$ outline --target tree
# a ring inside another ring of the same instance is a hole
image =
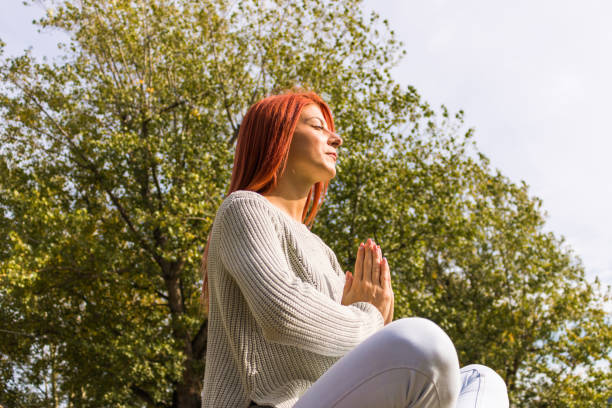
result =
[[[39,63],[28,56],[7,60],[2,65],[3,92],[0,101],[2,118],[2,228],[9,238],[2,246],[2,329],[13,331],[3,343],[4,393],[17,402],[20,394],[39,396],[38,404],[78,406],[132,405],[193,407],[198,405],[206,343],[206,323],[199,306],[200,279],[198,272],[200,252],[229,179],[238,121],[252,102],[272,89],[299,81],[337,95],[347,87],[377,84],[381,96],[392,85],[392,93],[384,98],[395,101],[397,112],[409,104],[401,91],[376,69],[358,70],[363,64],[389,65],[395,45],[377,45],[378,37],[366,24],[354,2],[304,2],[281,8],[282,2],[263,5],[245,0],[229,8],[224,1],[192,2],[153,1],[65,2],[39,24],[68,31],[72,39],[60,61]],[[17,385],[26,377],[29,389]]]
[[[186,2],[156,0],[97,2],[68,0],[38,23],[67,31],[71,37],[63,58],[53,62],[37,61],[28,55],[2,61],[0,103],[0,232],[9,238],[0,242],[0,357],[0,402],[10,406],[105,406],[196,407],[199,400],[206,344],[206,321],[199,304],[201,281],[198,271],[201,249],[229,181],[235,139],[241,118],[252,102],[273,90],[303,84],[321,92],[332,108],[345,142],[340,154],[339,175],[333,183],[314,229],[336,250],[342,263],[350,266],[356,242],[372,234],[387,250],[396,280],[397,317],[418,314],[435,319],[455,340],[463,363],[484,362],[496,368],[508,382],[517,405],[529,399],[545,403],[553,398],[544,385],[552,381],[559,405],[599,398],[610,384],[609,366],[610,323],[600,304],[608,299],[585,281],[579,261],[551,234],[542,233],[544,222],[538,200],[528,196],[526,185],[517,186],[488,168],[488,163],[470,143],[471,130],[461,135],[461,116],[453,120],[445,110],[436,114],[412,88],[402,89],[388,73],[403,52],[384,20],[362,17],[357,0],[258,1],[254,0]],[[574,371],[583,366],[587,375]]]

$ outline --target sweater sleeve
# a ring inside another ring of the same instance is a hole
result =
[[[220,214],[219,253],[221,261],[237,283],[256,321],[261,328],[264,336],[269,341],[293,346],[322,355],[336,357],[342,356],[384,325],[383,317],[375,306],[362,302],[349,306],[342,305],[320,292],[313,286],[297,277],[291,270],[284,255],[281,242],[274,227],[270,211],[263,202],[247,199],[237,199],[227,203]]]

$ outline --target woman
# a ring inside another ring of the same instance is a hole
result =
[[[436,407],[508,407],[505,383],[492,369],[475,365],[460,370],[456,352],[450,339],[438,326],[426,319],[410,318],[393,321],[393,299],[389,266],[379,246],[369,239],[359,247],[353,272],[344,273],[333,251],[305,225],[312,224],[330,181],[336,174],[335,164],[342,139],[335,133],[331,112],[323,100],[313,92],[293,92],[264,98],[249,109],[240,127],[229,194],[218,210],[203,257],[205,294],[209,302],[209,322],[206,367],[202,396],[204,408],[264,406],[283,408]]]

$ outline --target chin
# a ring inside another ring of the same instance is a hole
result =
[[[326,166],[323,168],[319,167],[316,171],[314,179],[314,183],[321,182],[326,183],[324,182],[328,182],[335,177],[337,172],[335,168],[336,167],[332,167]]]

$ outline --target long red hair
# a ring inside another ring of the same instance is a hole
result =
[[[329,107],[316,93],[308,91],[291,92],[268,96],[251,106],[244,117],[239,130],[230,185],[227,195],[238,190],[247,190],[265,194],[275,188],[279,177],[285,169],[294,132],[303,108],[308,105],[315,104],[320,108],[329,130],[335,131],[333,120]],[[316,182],[310,190],[302,214],[302,222],[311,227],[325,196],[329,182]],[[208,290],[207,261],[209,241],[208,239],[202,257],[201,267],[203,282],[203,304],[208,308]]]

